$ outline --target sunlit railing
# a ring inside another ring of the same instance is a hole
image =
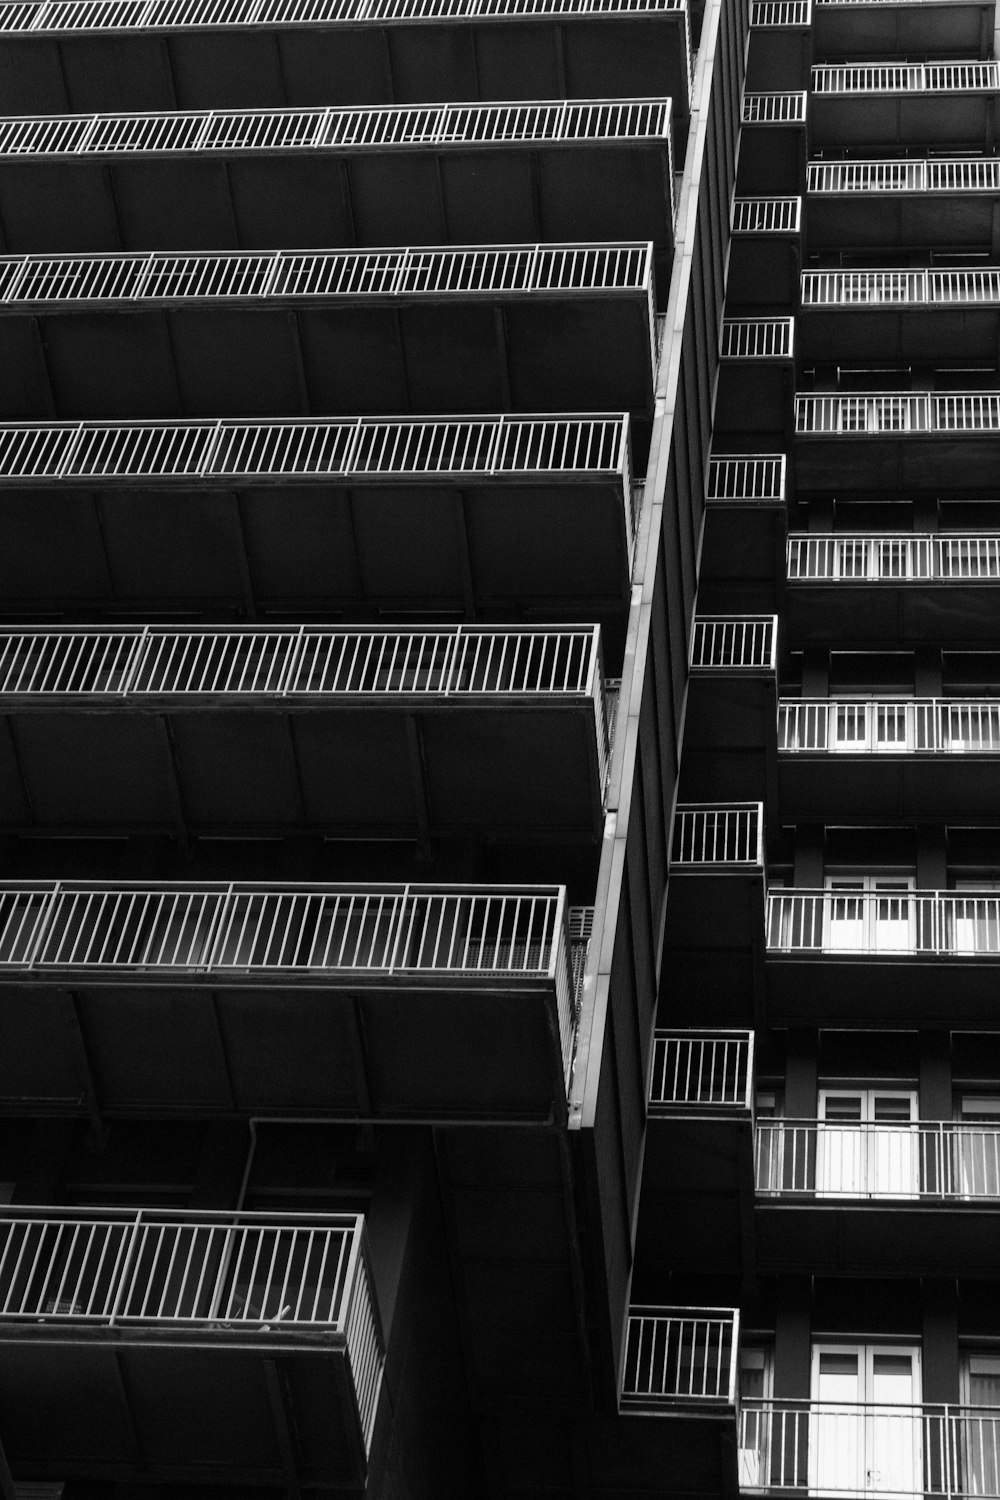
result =
[[[1000,270],[935,270],[806,271],[801,274],[801,299],[803,307],[847,307],[881,305],[912,305],[943,306],[987,304],[993,306],[1000,303]]]
[[[849,876],[836,889],[821,890],[772,889],[767,898],[767,945],[770,953],[820,953],[877,957],[899,955],[969,958],[1000,957],[1000,896],[991,892],[908,890],[904,879],[895,882],[887,876],[879,889],[851,889]]]
[[[801,197],[758,197],[733,200],[732,235],[753,235],[800,234],[802,201]]]
[[[79,1331],[103,1328],[157,1334],[187,1330],[215,1344],[247,1332],[259,1338],[323,1330],[327,1349],[331,1338],[346,1351],[367,1451],[373,1428],[385,1356],[362,1217],[143,1211],[136,1214],[97,1210],[3,1211],[0,1215],[0,1324],[61,1326]]]
[[[722,323],[720,357],[725,360],[748,361],[791,360],[794,354],[794,317],[779,317],[777,318],[727,319]]]
[[[801,435],[847,434],[856,436],[916,433],[973,434],[1000,432],[1000,392],[924,393],[903,393],[840,395],[795,395],[795,431]]]
[[[832,534],[792,534],[787,540],[787,577],[793,582],[896,583],[923,581],[950,583],[979,583],[1000,579],[1000,535]]]
[[[670,863],[672,868],[727,866],[737,865],[763,867],[763,807],[759,802],[720,806],[708,805],[678,805],[675,816]]]
[[[753,501],[775,504],[784,503],[786,482],[786,456],[782,454],[762,454],[734,455],[713,456],[709,461],[706,491],[706,500],[713,503]]]
[[[738,1457],[740,1490],[751,1493],[786,1489],[856,1500],[879,1495],[965,1497],[993,1500],[1000,1496],[1000,1408],[935,1405],[911,1406],[744,1398],[741,1405]]]
[[[810,194],[850,194],[860,192],[889,193],[936,193],[949,194],[970,192],[995,193],[1000,191],[1000,157],[961,157],[949,159],[892,159],[809,162],[807,169],[807,189]]]
[[[743,125],[802,125],[806,122],[807,96],[806,91],[768,92],[745,93],[743,97],[741,120]]]
[[[643,1407],[710,1406],[734,1406],[736,1399],[736,1376],[740,1313],[732,1309],[632,1307],[629,1312],[622,1389],[622,1405]]]
[[[820,65],[812,67],[811,88],[816,94],[869,94],[924,93],[990,93],[1000,88],[1000,67],[993,61],[952,61],[932,63],[876,63]]]
[[[956,1202],[1000,1204],[1000,1126],[960,1122],[826,1122],[789,1119],[758,1120],[755,1141],[755,1180],[757,1193],[764,1197],[856,1198],[910,1201],[926,1198],[947,1198]]]
[[[931,699],[911,700],[780,700],[778,707],[778,750],[787,753],[818,751],[847,754],[1000,754],[1000,701]]]
[[[756,672],[774,672],[776,668],[777,638],[777,616],[726,617],[716,616],[697,616],[694,623],[690,664],[692,673],[745,671]]]
[[[737,1111],[750,1112],[752,1108],[754,1062],[754,1037],[751,1031],[666,1032],[658,1030],[655,1035],[648,1101],[651,1113]]]
[[[371,106],[348,108],[194,111],[151,113],[29,116],[0,118],[0,157],[112,156],[325,150],[334,153],[420,147],[431,149],[474,147],[478,152],[493,147],[536,144],[548,146],[580,142],[623,141],[654,144],[670,152],[670,98],[634,100],[592,100]]]
[[[753,29],[801,29],[811,25],[812,15],[812,0],[753,0],[750,11],[750,24]]]

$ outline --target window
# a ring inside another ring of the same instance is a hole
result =
[[[967,1356],[963,1373],[963,1400],[966,1406],[961,1423],[961,1460],[964,1471],[962,1488],[967,1496],[994,1496],[1000,1493],[1000,1354],[971,1354]]]
[[[823,947],[832,952],[895,953],[913,952],[915,948],[915,904],[908,896],[915,884],[912,877],[859,876],[827,877]]]
[[[951,927],[951,946],[954,952],[968,954],[1000,952],[1000,881],[985,879],[972,880],[956,880],[955,892],[975,892],[975,895],[957,895],[950,905]]]
[[[812,1367],[812,1412],[809,1437],[809,1491],[815,1495],[873,1494],[881,1496],[910,1496],[923,1491],[920,1414],[913,1409],[920,1401],[919,1351],[915,1346],[815,1344]]]
[[[835,1197],[915,1197],[919,1190],[919,1141],[915,1126],[917,1115],[916,1092],[874,1089],[821,1089],[819,1097],[816,1162],[816,1195]]]
[[[744,1346],[740,1355],[740,1391],[742,1414],[739,1454],[739,1486],[741,1490],[756,1490],[769,1488],[771,1415],[768,1407],[773,1389],[772,1350],[760,1347]]]
[[[1000,1198],[1000,1096],[964,1096],[960,1101],[957,1126],[955,1131],[956,1191],[967,1199]]]

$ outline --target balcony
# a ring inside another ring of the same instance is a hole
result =
[[[622,624],[628,609],[632,550],[638,522],[632,476],[628,418],[608,416],[457,420],[358,419],[260,423],[48,424],[0,427],[0,595],[11,612],[194,610],[245,614],[427,609],[456,614],[525,610],[555,619],[608,618]],[[50,545],[54,527],[62,544]]]
[[[778,701],[778,776],[781,808],[788,818],[831,821],[848,801],[860,820],[884,821],[893,818],[989,819],[995,809],[997,762],[1000,757],[1000,703],[987,700],[931,699],[858,700],[850,699]]]
[[[926,363],[949,359],[992,360],[1000,337],[1000,272],[964,269],[837,272],[804,272],[801,279],[801,342],[803,358]]]
[[[795,365],[795,320],[791,317],[769,318],[726,318],[722,325],[714,433],[744,441],[748,436],[758,438],[765,434],[781,433],[785,427],[794,389]]]
[[[9,1466],[19,1479],[45,1478],[223,1483],[284,1488],[289,1465],[308,1486],[363,1486],[378,1404],[385,1353],[361,1216],[228,1214],[5,1209],[0,1220],[0,1432]]]
[[[994,474],[1000,427],[1000,393],[995,391],[947,392],[906,391],[889,393],[827,394],[802,394],[795,396],[795,462],[798,487],[821,489],[847,485],[872,490],[924,490],[933,486],[953,486],[959,452],[963,487],[990,486]]]
[[[857,248],[936,249],[940,252],[977,250],[992,254],[994,201],[1000,194],[1000,159],[988,155],[952,158],[820,161],[808,163],[807,182],[810,247],[814,250]],[[937,13],[936,5],[928,8],[931,18]]]
[[[802,89],[808,82],[812,50],[810,33],[813,22],[813,0],[752,0],[750,7],[751,41],[748,56],[746,87],[753,92],[787,88],[792,84]]]
[[[737,189],[740,197],[763,197],[794,194],[800,190],[806,161],[806,136],[807,94],[802,90],[772,90],[760,92],[748,91],[743,94],[741,117],[741,139]]]
[[[656,1032],[648,1099],[648,1120],[643,1167],[643,1209],[639,1219],[635,1274],[639,1278],[661,1274],[664,1265],[733,1273],[740,1270],[753,1209],[752,1176],[752,1125],[754,1070],[753,1032]]]
[[[992,52],[993,0],[814,0],[813,27],[816,54],[823,57],[868,58],[883,56],[916,56],[933,59],[960,57],[989,58]]]
[[[17,117],[0,120],[0,207],[10,252],[115,251],[124,243],[135,249],[223,251],[278,246],[301,248],[628,238],[654,242],[665,271],[673,238],[673,165],[670,99],[549,101],[330,109],[185,112]]]
[[[41,1110],[253,1114],[327,1113],[355,1118],[564,1118],[575,1036],[577,993],[586,958],[585,922],[569,910],[561,887],[146,885],[35,882],[0,886],[0,1096],[22,1113],[27,1101]]]
[[[778,621],[776,616],[695,616],[684,732],[682,785],[685,797],[698,802],[714,795],[740,800],[769,786],[774,777],[774,757],[769,748],[776,709],[776,672]]]
[[[706,499],[705,532],[699,581],[701,602],[705,610],[732,611],[739,589],[745,597],[749,585],[755,603],[748,607],[760,609],[759,599],[774,600],[774,551],[783,543],[786,527],[787,458],[783,453],[724,453],[709,459]]]
[[[817,66],[812,68],[810,108],[811,145],[821,150],[869,149],[883,145],[968,145],[991,139],[993,114],[1000,78],[997,62],[951,60],[933,63],[866,63]]]
[[[913,890],[904,878],[846,877],[825,890],[772,889],[767,899],[767,989],[769,1022],[774,1025],[811,1025],[821,1016],[825,1025],[865,1028],[918,1027],[969,1028],[991,1024],[996,1012],[996,989],[1000,958],[1000,897],[988,891]]]
[[[435,99],[461,101],[608,94],[627,98],[669,92],[681,122],[686,122],[691,65],[688,9],[685,0],[610,0],[599,4],[594,0],[492,0],[487,8],[469,0],[311,0],[307,7],[290,0],[210,0],[87,0],[73,5],[51,0],[26,0],[0,9],[0,52],[10,69],[12,110],[28,113],[45,97],[54,112],[86,107],[98,75],[102,109],[189,109],[411,103]],[[112,48],[120,67],[104,66]]]
[[[795,306],[798,295],[801,248],[802,197],[738,198],[734,201],[727,292],[729,306],[772,307],[791,311]]]
[[[745,1493],[797,1492],[860,1498],[887,1492],[901,1496],[994,1497],[1000,1493],[1000,1409],[940,1405],[900,1406],[779,1399],[741,1401],[739,1448],[740,1490]]]
[[[759,1268],[772,1271],[807,1271],[811,1274],[946,1274],[959,1263],[971,1274],[988,1275],[995,1264],[993,1246],[1000,1203],[1000,1128],[979,1123],[925,1122],[901,1124],[768,1119],[757,1122],[755,1154],[755,1237]]]
[[[600,838],[614,709],[604,677],[599,628],[390,630],[305,627],[181,630],[145,627],[0,633],[0,708],[7,720],[7,752],[0,766],[0,803],[8,828],[163,830],[222,834],[231,829],[413,838],[474,832],[522,838]]]
[[[988,534],[831,534],[790,534],[787,546],[787,627],[792,640],[828,642],[831,634],[864,644],[867,649],[892,649],[933,639],[952,646],[973,645],[995,640],[997,588],[1000,583],[1000,536]]]
[[[51,415],[82,418],[334,414],[627,409],[651,417],[657,353],[651,244],[617,242],[294,254],[279,252],[195,256],[164,254],[0,258],[0,355],[22,371],[17,390],[0,385],[0,415],[16,420]]]

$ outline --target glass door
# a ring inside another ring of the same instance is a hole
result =
[[[818,1196],[910,1198],[919,1193],[919,1148],[915,1125],[917,1117],[917,1097],[915,1091],[855,1090],[821,1089],[819,1095],[816,1182]]]
[[[772,1394],[770,1350],[747,1347],[740,1352],[741,1423],[738,1454],[739,1472],[739,1487],[741,1491],[767,1489],[770,1471],[770,1415],[764,1404]]]
[[[828,951],[845,952],[904,953],[914,951],[916,944],[914,903],[910,895],[914,885],[912,877],[849,876],[828,878],[824,946]]]
[[[971,1496],[1000,1496],[1000,1370],[1000,1355],[969,1355],[965,1375],[967,1409],[963,1421],[962,1455],[964,1467],[964,1492]]]
[[[810,1427],[809,1458],[809,1489],[812,1494],[830,1496],[878,1496],[907,1497],[922,1492],[921,1425],[915,1408],[919,1402],[919,1351],[914,1347],[867,1345],[814,1345],[812,1381],[813,1412]]]
[[[954,951],[967,954],[1000,952],[1000,882],[993,880],[958,880],[955,885],[956,894],[951,909],[953,914],[952,937]]]

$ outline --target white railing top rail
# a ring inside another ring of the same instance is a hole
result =
[[[667,1308],[634,1306],[629,1309],[622,1387],[623,1405],[654,1407],[718,1405],[734,1407],[737,1397],[737,1368],[739,1337],[739,1311],[732,1308]]]
[[[935,269],[920,270],[806,271],[801,274],[801,301],[803,307],[868,307],[872,305],[923,305],[948,307],[957,305],[1000,304],[1000,270]]]
[[[872,958],[945,956],[951,959],[996,959],[1000,954],[1000,896],[991,891],[909,890],[904,879],[894,883],[887,876],[880,889],[856,889],[847,877],[836,888],[823,890],[773,889],[767,893],[767,946],[770,953],[805,953]]]
[[[670,860],[671,869],[708,869],[737,866],[762,869],[764,864],[763,843],[763,803],[739,803],[730,805],[682,804],[676,808]]]
[[[753,29],[802,29],[810,26],[812,19],[812,0],[753,0],[750,10],[750,24]]]
[[[1000,190],[1000,157],[967,157],[924,159],[897,158],[872,160],[811,161],[807,167],[807,191],[811,194],[851,194],[860,192],[917,194],[996,193]]]
[[[812,67],[811,86],[813,93],[846,95],[927,92],[954,93],[991,93],[1000,88],[1000,67],[995,61],[965,61],[960,60],[932,63],[875,63],[816,65]]]
[[[778,705],[778,750],[783,753],[876,754],[1000,755],[1000,700],[932,699],[780,699]]]
[[[798,235],[801,230],[802,197],[757,197],[757,198],[734,198],[732,218],[732,235],[762,234],[767,235],[783,234]]]
[[[408,248],[374,250],[285,251],[178,254],[160,253],[55,256],[0,257],[0,308],[100,301],[130,305],[214,300],[269,301],[303,300],[400,301],[423,298],[497,298],[575,293],[637,293],[649,299],[652,320],[653,247],[651,243],[614,243]]]
[[[1000,534],[852,534],[792,533],[787,540],[787,575],[790,581],[901,584],[917,580],[952,584],[993,582],[1000,579]]]
[[[918,7],[946,5],[968,6],[971,0],[814,0],[815,4],[823,6],[896,6]],[[993,10],[993,0],[972,0],[982,11]]]
[[[752,1031],[684,1031],[670,1032],[658,1030],[655,1034],[648,1100],[651,1111],[670,1111],[677,1107],[687,1113],[703,1109],[711,1113],[728,1110],[751,1112],[753,1103],[754,1035]]]
[[[741,120],[743,125],[804,125],[806,120],[808,95],[805,91],[745,92],[742,103]]]
[[[713,503],[736,502],[762,502],[770,504],[785,503],[787,462],[785,454],[732,454],[713,457],[709,460],[706,488],[706,500]]]
[[[211,29],[350,26],[457,22],[461,23],[515,20],[570,20],[574,18],[644,18],[684,13],[687,0],[9,0],[0,7],[0,34],[22,35]]]
[[[351,151],[473,149],[535,144],[546,147],[625,141],[670,149],[671,99],[663,97],[626,100],[605,99],[337,107],[308,109],[187,111],[152,113],[30,116],[0,118],[0,156],[13,158],[190,154],[241,152],[327,151],[336,154]]]
[[[911,433],[976,434],[1000,432],[1000,392],[961,392],[947,393],[899,392],[894,393],[824,394],[798,394],[795,398],[795,431],[799,435],[904,436]]]
[[[777,616],[696,616],[692,636],[690,667],[692,673],[739,672],[774,673],[776,669],[777,649]]]
[[[720,357],[725,360],[765,361],[770,360],[791,360],[794,356],[794,342],[795,320],[792,316],[767,318],[729,318],[724,320],[721,328]]]
[[[1000,1204],[1000,1125],[974,1121],[858,1121],[770,1118],[757,1121],[755,1149],[755,1185],[757,1194],[766,1198],[795,1197],[906,1201],[943,1200],[973,1204]]]

